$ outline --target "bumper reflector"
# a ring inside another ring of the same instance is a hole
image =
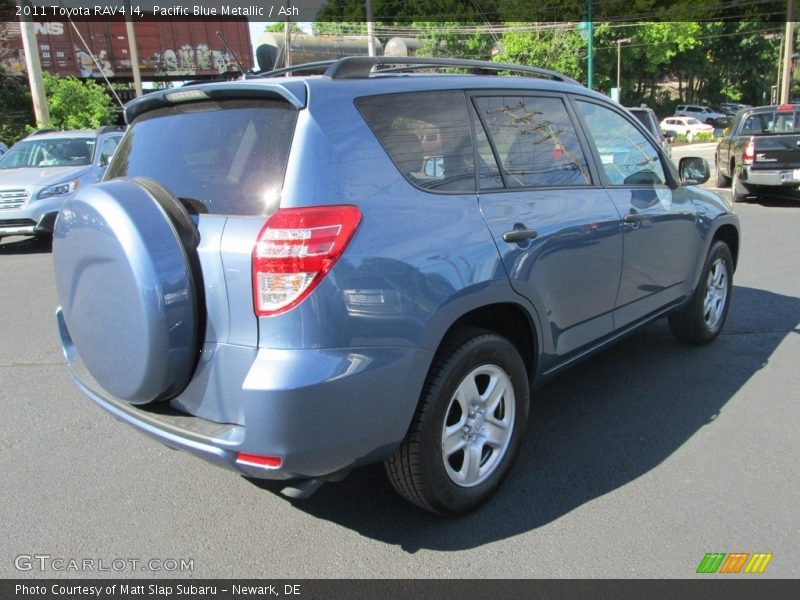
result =
[[[281,468],[282,461],[281,457],[271,456],[264,456],[242,453],[237,453],[236,462],[239,464],[259,467],[273,469]]]

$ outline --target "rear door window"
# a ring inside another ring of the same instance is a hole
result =
[[[591,181],[586,161],[571,120],[562,99],[557,97],[514,96],[475,97],[473,101],[481,121],[487,131],[501,168],[506,187],[512,188],[589,185]]]
[[[297,111],[286,102],[266,100],[226,100],[182,104],[150,111],[137,118],[118,147],[107,172],[106,180],[116,177],[148,177],[166,186],[190,208],[199,213],[235,215],[267,215],[277,208],[297,118]]]
[[[363,97],[356,100],[357,108],[401,174],[414,185],[430,191],[441,192],[474,192],[476,188],[474,161],[469,119],[464,91],[433,91]]]

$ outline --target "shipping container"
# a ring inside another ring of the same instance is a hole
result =
[[[140,69],[143,80],[192,80],[222,78],[227,73],[239,72],[236,57],[247,71],[253,67],[252,52],[248,23],[244,18],[217,21],[203,20],[186,21],[148,20],[134,23]],[[55,22],[34,22],[42,69],[52,74],[85,78],[99,78],[103,75],[114,81],[129,81],[133,79],[128,37],[124,20],[111,20],[98,21]],[[20,71],[26,70],[19,22],[8,24],[13,55],[8,63],[11,68]],[[235,54],[236,58],[225,47],[217,32],[221,34]]]

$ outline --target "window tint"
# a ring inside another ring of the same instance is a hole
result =
[[[586,123],[597,148],[602,165],[609,179],[612,184],[664,184],[666,180],[657,150],[645,136],[629,121],[614,111],[596,104],[578,101],[577,106]]]
[[[476,150],[478,157],[478,168],[479,186],[480,190],[502,189],[504,188],[503,180],[489,141],[483,126],[472,108],[471,111],[475,135]]]
[[[460,91],[436,91],[362,97],[356,101],[358,109],[400,172],[411,182],[420,187],[433,191],[452,191],[475,192],[475,172],[469,120],[464,93]]]
[[[587,185],[590,181],[587,164],[568,114],[561,99],[548,97],[507,96],[503,97],[476,97],[473,102],[477,110],[497,153],[508,188]]]
[[[142,176],[157,180],[198,212],[237,215],[264,215],[276,210],[298,113],[287,103],[278,101],[240,100],[180,104],[146,113],[136,120],[116,151],[107,172],[106,179],[123,176],[132,177]]]

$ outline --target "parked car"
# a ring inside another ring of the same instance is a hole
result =
[[[77,189],[100,180],[117,145],[122,137],[122,130],[118,127],[105,127],[95,131],[64,131],[44,130],[30,135],[16,144],[0,158],[0,237],[15,235],[51,235],[56,215],[64,202],[74,194]]]
[[[735,203],[766,194],[800,197],[800,105],[787,104],[749,108],[739,112],[726,136],[720,140],[715,153],[715,182],[718,187],[732,186],[732,198]]]
[[[352,57],[330,62],[323,76],[301,75],[320,64],[274,71],[265,77],[153,92],[126,105],[128,129],[101,184],[80,189],[65,205],[56,221],[53,255],[59,301],[57,322],[64,353],[79,389],[112,415],[159,441],[250,477],[284,481],[284,492],[298,498],[360,465],[383,461],[392,484],[408,501],[445,515],[470,510],[487,500],[510,470],[527,427],[530,388],[651,321],[666,317],[679,340],[703,345],[717,338],[728,313],[739,246],[739,221],[720,197],[697,186],[710,176],[702,158],[683,158],[677,168],[628,111],[567,77],[547,70],[488,62],[427,58]],[[414,65],[513,73],[518,76],[408,73]],[[374,71],[381,64],[402,65],[404,70]]]
[[[667,117],[661,121],[660,128],[664,131],[673,131],[679,135],[685,135],[690,142],[693,141],[696,134],[702,132],[713,134],[713,127],[690,117]]]
[[[750,105],[739,103],[727,102],[720,105],[719,110],[713,109],[717,111],[715,112],[720,112],[729,117],[735,116],[738,111],[750,107]]]
[[[628,107],[628,109],[644,126],[649,133],[654,136],[657,141],[667,154],[671,156],[671,145],[668,139],[662,131],[657,117],[654,111],[645,104],[643,104],[638,107]]]
[[[693,117],[703,123],[712,124],[718,119],[727,115],[713,110],[709,106],[695,105],[677,105],[674,115],[679,116]]]

